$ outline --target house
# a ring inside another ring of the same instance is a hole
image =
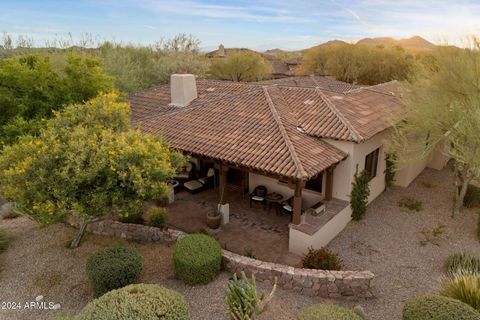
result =
[[[244,52],[249,52],[256,53],[260,55],[267,61],[271,64],[272,68],[271,73],[268,78],[277,79],[294,76],[299,66],[301,61],[301,57],[293,58],[285,61],[276,57],[275,55],[267,53],[261,53],[250,49],[244,48],[225,48],[221,43],[217,50],[212,51],[205,54],[206,58],[223,58],[233,53]]]
[[[386,166],[384,141],[388,138],[393,117],[401,117],[405,109],[400,97],[398,82],[391,82],[374,86],[360,86],[318,76],[294,77],[265,81],[258,83],[239,83],[210,80],[196,80],[193,75],[178,74],[171,77],[171,84],[159,86],[130,96],[133,121],[145,132],[162,134],[171,146],[190,156],[199,169],[215,168],[220,188],[225,188],[227,184],[237,185],[239,192],[245,193],[252,192],[257,185],[265,186],[269,192],[275,192],[291,199],[292,220],[289,226],[289,251],[302,254],[309,246],[318,247],[324,246],[340,232],[351,219],[349,196],[355,173],[363,169],[371,174],[369,202],[374,199],[386,189],[384,173]],[[439,151],[431,158],[399,169],[397,184],[406,186],[428,165],[439,168],[446,164]],[[318,207],[319,202],[323,210],[319,215],[307,208]],[[223,208],[228,212],[228,199],[224,199]]]

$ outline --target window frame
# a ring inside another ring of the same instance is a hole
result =
[[[370,177],[370,179],[374,179],[377,176],[378,172],[378,165],[380,153],[380,147],[379,147],[374,150],[365,156],[365,161],[364,170],[365,170],[369,173]]]

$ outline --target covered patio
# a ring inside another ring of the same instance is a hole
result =
[[[208,230],[205,221],[207,213],[213,211],[219,201],[219,187],[194,194],[184,191],[175,194],[175,201],[168,206],[169,225],[189,233],[198,232],[209,232],[218,240],[223,248],[241,254],[251,252],[260,260],[298,266],[301,262],[301,256],[289,253],[289,225],[291,217],[285,214],[278,214],[273,208],[264,210],[261,205],[255,204],[250,208],[248,194],[244,195],[235,186],[227,185],[225,195],[229,202],[230,213],[229,218],[229,223],[216,230]]]
[[[167,209],[169,217],[168,223],[172,226],[188,233],[201,232],[208,232],[217,238],[223,248],[241,254],[251,253],[261,260],[297,266],[301,264],[301,254],[310,246],[316,246],[315,238],[320,233],[326,233],[323,228],[348,207],[348,202],[332,198],[334,166],[328,168],[309,180],[286,179],[282,176],[263,173],[215,161],[190,157],[190,161],[194,163],[191,167],[196,167],[199,173],[191,180],[181,183]],[[219,207],[223,214],[222,225],[219,229],[214,230],[207,228],[206,215]],[[274,203],[250,201],[257,186],[263,186],[266,190],[265,198],[273,194],[281,197]],[[188,191],[189,181],[203,181],[206,172],[210,172],[209,183],[194,192]],[[312,192],[315,185],[321,189]],[[292,204],[289,211],[287,203]],[[296,235],[292,239],[292,232]]]

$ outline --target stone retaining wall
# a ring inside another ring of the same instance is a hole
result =
[[[296,268],[289,266],[257,260],[223,250],[223,261],[224,269],[232,273],[244,271],[249,276],[254,273],[257,280],[272,285],[276,276],[279,287],[294,290],[305,295],[329,298],[337,298],[342,296],[373,297],[371,284],[374,274],[369,271],[332,271]],[[106,220],[88,224],[87,231],[95,234],[118,237],[130,240],[145,241],[156,241],[166,243],[172,243],[184,236],[184,232],[170,228],[159,228],[135,224],[122,223],[117,221]],[[69,221],[73,226],[79,226],[75,221]]]
[[[256,279],[265,283],[272,284],[276,276],[279,286],[285,289],[292,289],[303,294],[310,296],[318,296],[328,298],[338,298],[342,296],[352,296],[368,298],[373,297],[371,282],[375,275],[369,271],[333,271],[309,269],[296,268],[289,266],[257,260],[223,250],[223,260],[224,268],[232,273],[244,271],[248,275],[255,274]]]
[[[174,243],[178,239],[184,236],[184,232],[175,229],[167,228],[160,228],[137,224],[123,223],[117,221],[107,220],[97,222],[87,225],[87,231],[95,234],[118,237],[129,240],[144,241],[151,241],[155,242],[157,241],[165,243]]]

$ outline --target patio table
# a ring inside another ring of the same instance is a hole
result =
[[[270,212],[272,207],[273,206],[274,206],[277,213],[278,213],[279,209],[279,205],[283,199],[284,198],[283,195],[274,192],[266,195],[265,200],[265,202],[268,207],[268,212]]]

